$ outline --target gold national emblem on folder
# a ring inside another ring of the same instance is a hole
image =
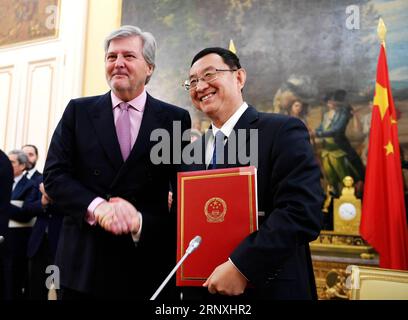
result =
[[[207,222],[212,223],[219,223],[224,221],[224,218],[227,212],[227,206],[226,202],[222,199],[218,197],[213,197],[207,201],[205,205],[204,212],[207,218]]]

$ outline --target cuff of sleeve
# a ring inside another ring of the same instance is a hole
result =
[[[97,206],[101,203],[105,201],[107,201],[100,197],[97,197],[90,203],[87,209],[87,212],[85,217],[85,221],[92,226],[96,224],[96,218],[94,212]]]
[[[238,271],[239,271],[242,276],[249,282],[248,278],[240,271],[231,259],[232,258],[228,258],[228,259],[231,263],[236,269]]]
[[[133,232],[131,233],[133,241],[137,243],[139,240],[141,235],[143,219],[142,220],[142,215],[138,210],[137,212],[139,216],[140,222],[140,226],[138,231],[137,232]]]

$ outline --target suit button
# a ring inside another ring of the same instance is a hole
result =
[[[96,169],[95,169],[93,173],[95,176],[99,176],[100,174],[100,170]]]

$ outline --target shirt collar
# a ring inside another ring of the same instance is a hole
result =
[[[19,176],[15,177],[14,178],[14,185],[15,185],[21,180],[24,175],[24,173],[20,174]]]
[[[34,174],[36,170],[35,166],[34,168],[31,169],[26,171],[27,173],[26,175],[28,179],[31,179]]]
[[[129,101],[126,102],[138,111],[143,113],[144,111],[147,98],[147,93],[145,89],[144,88],[142,92],[140,95]],[[119,98],[111,91],[112,106],[112,110],[113,109],[121,103],[124,102]]]
[[[212,122],[212,131],[214,138],[215,136],[220,129],[226,137],[229,137],[234,127],[242,115],[246,110],[248,108],[248,104],[244,101],[243,103],[235,112],[223,125],[221,128],[217,128]]]

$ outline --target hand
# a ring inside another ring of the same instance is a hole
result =
[[[44,185],[45,184],[41,183],[40,182],[39,189],[42,194],[41,202],[42,206],[48,205],[48,204],[52,202],[52,200],[48,195],[45,190]]]
[[[96,220],[96,221],[101,227],[110,232],[117,233],[112,230],[114,225],[116,225],[115,210],[115,209],[112,204],[106,201],[102,202],[95,208],[94,213]]]
[[[116,197],[110,199],[109,203],[113,204],[115,208],[115,214],[122,229],[124,233],[130,233],[128,232],[134,233],[140,230],[140,214],[134,206],[129,202],[120,197]]]
[[[213,272],[203,285],[203,286],[208,288],[208,291],[212,294],[219,293],[219,294],[232,296],[239,295],[243,293],[246,287],[248,281],[232,263],[229,260],[215,268]]]
[[[170,191],[169,190],[168,197],[168,208],[170,211],[173,201],[173,193]]]
[[[42,193],[41,199],[41,203],[42,207],[45,207],[51,202],[47,195],[43,194]]]

